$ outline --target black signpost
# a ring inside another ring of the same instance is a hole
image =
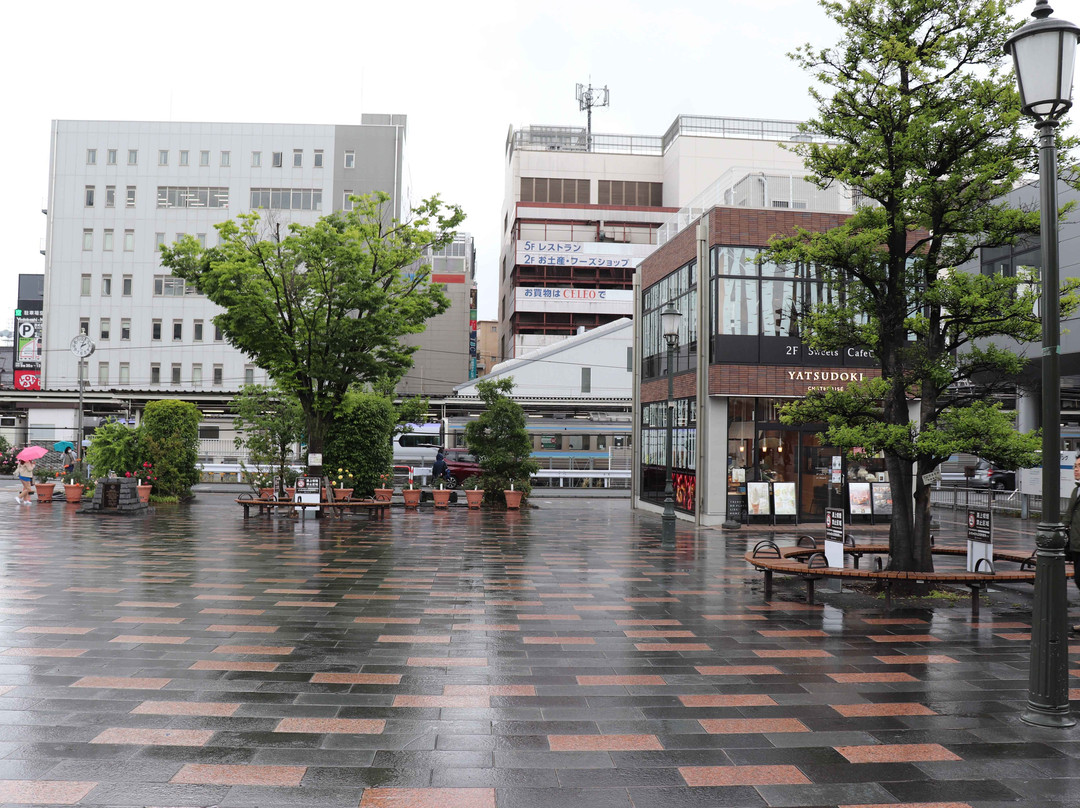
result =
[[[967,572],[993,572],[993,527],[992,512],[988,509],[969,509],[967,517]]]

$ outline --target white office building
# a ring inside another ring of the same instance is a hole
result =
[[[226,396],[246,383],[265,381],[265,374],[223,340],[211,320],[220,309],[160,266],[158,247],[188,233],[208,245],[216,243],[215,225],[259,207],[284,227],[292,222],[307,224],[348,204],[347,196],[381,190],[392,196],[390,215],[403,217],[410,205],[405,155],[407,118],[403,115],[363,115],[361,125],[315,125],[94,121],[53,121],[44,272],[42,391],[72,391],[78,389],[78,361],[68,348],[73,337],[82,331],[97,345],[87,364],[87,391],[139,392],[133,399],[179,397],[199,400],[209,393]]]

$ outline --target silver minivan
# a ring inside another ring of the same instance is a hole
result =
[[[414,466],[425,466],[429,467],[434,463],[437,452],[443,444],[443,438],[441,424],[436,423],[410,424],[411,430],[396,435],[393,442],[393,462]]]

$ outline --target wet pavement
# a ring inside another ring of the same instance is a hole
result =
[[[62,503],[18,507],[11,490],[0,512],[0,804],[127,806],[299,806],[384,808],[710,808],[714,806],[1080,806],[1080,730],[1040,730],[1018,721],[1026,696],[1031,588],[1018,587],[973,625],[966,599],[934,609],[851,606],[840,596],[808,608],[799,582],[778,581],[773,601],[764,602],[760,577],[741,560],[763,530],[728,533],[680,526],[675,550],[660,548],[656,515],[632,515],[626,500],[536,500],[540,508],[520,513],[394,512],[388,521],[262,518],[246,521],[229,496],[204,495],[194,504],[136,517],[89,517]],[[998,520],[1002,546],[1031,546],[1033,524]],[[939,541],[956,543],[959,514],[943,513]]]

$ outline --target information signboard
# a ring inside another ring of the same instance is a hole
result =
[[[748,512],[750,516],[769,516],[771,513],[769,491],[769,483],[765,482],[751,482],[747,483],[748,495]]]
[[[992,565],[993,557],[993,537],[992,512],[987,509],[969,509],[967,519],[967,572],[989,572],[993,569]],[[990,562],[979,565],[980,561]]]
[[[876,482],[871,484],[873,512],[875,516],[887,515],[891,515],[893,506],[891,487],[890,483],[886,482]]]
[[[298,502],[318,504],[320,502],[322,493],[322,478],[318,477],[307,476],[297,478],[295,488],[295,496],[294,501]],[[312,508],[306,510],[320,510],[317,508]]]
[[[775,516],[788,515],[793,516],[797,515],[797,508],[795,482],[777,482],[773,484],[773,502]]]
[[[845,537],[844,510],[840,508],[825,508],[825,554],[827,564],[831,567],[840,568],[844,567],[843,548]]]
[[[848,484],[849,494],[849,510],[852,515],[872,515],[872,507],[870,483],[866,482],[853,482]]]

